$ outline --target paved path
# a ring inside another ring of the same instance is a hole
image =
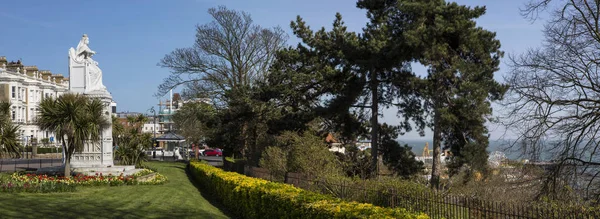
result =
[[[200,156],[199,159],[207,161],[210,164],[214,166],[222,166],[223,164],[223,157],[209,156]]]

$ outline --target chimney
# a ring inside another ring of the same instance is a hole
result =
[[[34,73],[38,71],[38,70],[37,66],[24,66],[24,72],[27,76],[34,77],[35,75]]]
[[[40,73],[43,80],[45,80],[49,81],[51,76],[52,76],[52,75],[51,71],[47,70],[41,70]]]
[[[60,84],[62,83],[62,79],[64,78],[62,74],[57,74],[53,76],[54,80],[55,83]]]
[[[9,62],[6,64],[7,68],[7,70],[21,73],[22,68],[24,67],[20,61],[20,60],[16,62],[13,61]]]
[[[4,68],[5,69],[8,63],[6,57],[4,56],[0,56],[0,68]]]

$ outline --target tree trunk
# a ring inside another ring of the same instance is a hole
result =
[[[62,135],[61,137],[61,141],[63,149],[64,170],[64,176],[66,177],[70,177],[71,175],[70,166],[70,162],[72,154],[68,149],[67,146],[65,139]]]
[[[379,176],[378,167],[378,139],[379,141],[378,134],[378,87],[377,78],[375,72],[373,71],[370,76],[370,87],[372,95],[371,112],[371,153],[372,159],[371,168],[373,176]]]
[[[247,139],[246,136],[248,126],[246,121],[243,122],[241,137],[242,139],[242,148],[241,153],[242,157],[246,159],[246,160],[250,160],[248,156],[247,150],[248,152],[248,147],[246,139]]]
[[[440,118],[438,104],[434,102],[434,114],[433,147],[433,161],[431,175],[430,184],[433,189],[439,189],[441,165],[440,157],[441,141]]]
[[[70,163],[70,156],[67,156],[65,160],[65,164],[64,175],[65,177],[69,177],[71,176]]]

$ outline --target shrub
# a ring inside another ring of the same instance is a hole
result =
[[[166,183],[167,179],[165,176],[150,170],[146,169],[130,176],[118,175],[119,176],[97,174],[89,176],[79,174],[73,177],[51,176],[44,175],[26,174],[15,173],[8,177],[4,176],[0,178],[0,192],[30,192],[35,193],[58,192],[74,192],[77,186],[111,186],[134,185],[153,185]]]
[[[62,148],[46,148],[38,147],[37,150],[37,154],[41,154],[54,153],[62,153]],[[30,152],[31,148],[28,148],[29,152]]]
[[[343,201],[337,198],[300,189],[293,186],[245,176],[237,173],[227,172],[202,162],[191,162],[189,167],[194,177],[207,191],[212,193],[236,216],[244,218],[430,218],[425,214],[412,214],[401,208],[385,208],[363,203]]]
[[[285,151],[278,147],[271,146],[266,148],[262,155],[262,157],[259,162],[260,166],[269,170],[271,175],[275,178],[276,181],[283,181],[285,177],[287,170],[287,163],[288,163],[286,151]]]
[[[286,172],[300,173],[310,177],[319,178],[342,175],[342,167],[339,161],[333,153],[329,151],[327,146],[321,137],[317,136],[313,131],[306,131],[301,134],[293,132],[287,131],[277,137],[275,146],[268,147],[263,152],[259,163],[261,167],[269,169],[274,177],[279,180],[283,180]]]
[[[394,177],[388,177],[382,176],[376,179],[361,179],[357,177],[353,178],[345,177],[328,177],[323,179],[319,179],[317,184],[308,182],[300,183],[300,187],[310,191],[326,194],[346,200],[350,200],[365,203],[370,203],[374,205],[384,207],[397,206],[401,206],[409,210],[419,212],[419,209],[427,209],[427,206],[434,206],[436,202],[441,202],[427,187],[419,183]],[[425,198],[432,200],[426,203],[416,201]]]

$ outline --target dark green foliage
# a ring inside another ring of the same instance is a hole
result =
[[[112,121],[113,138],[115,142],[116,147],[113,154],[116,161],[117,161],[122,165],[134,165],[138,167],[142,166],[143,162],[147,160],[147,156],[144,151],[152,147],[152,133],[142,133],[143,124],[145,124],[148,118],[141,114],[137,116],[127,116],[127,124],[125,126],[118,121],[117,117],[113,116]]]
[[[403,1],[398,7],[391,20],[398,38],[407,40],[414,48],[414,58],[424,65],[428,67],[428,74],[422,83],[423,93],[426,97],[426,108],[432,119],[430,123],[434,131],[434,165],[432,173],[432,183],[434,187],[438,185],[440,172],[438,155],[441,151],[441,141],[445,142],[444,148],[450,149],[457,159],[453,162],[458,166],[466,164],[483,168],[486,164],[479,161],[488,155],[480,149],[470,148],[468,154],[464,157],[462,148],[469,144],[473,144],[486,149],[488,136],[485,122],[492,111],[490,101],[501,99],[507,87],[498,83],[493,77],[498,68],[503,52],[499,51],[500,43],[495,37],[495,33],[476,26],[475,19],[485,14],[485,7],[477,7],[473,8],[443,1],[427,1],[415,2]]]
[[[331,31],[327,31],[323,28],[316,32],[312,31],[299,16],[291,25],[294,33],[303,43],[279,53],[273,69],[274,82],[288,85],[289,92],[304,91],[302,94],[281,98],[282,102],[297,112],[303,110],[311,111],[319,116],[332,121],[332,128],[346,137],[358,137],[359,133],[364,133],[367,120],[371,125],[371,139],[378,139],[378,120],[380,107],[400,106],[399,112],[404,120],[400,127],[408,131],[412,130],[408,120],[414,119],[421,131],[424,126],[419,112],[422,110],[414,89],[414,77],[409,64],[411,57],[405,54],[405,45],[389,39],[391,34],[385,22],[387,15],[386,8],[365,8],[371,21],[364,29],[362,35],[347,31],[340,14],[336,14]],[[373,153],[372,170],[376,170],[377,153]],[[372,149],[378,152],[378,141],[372,141]]]
[[[345,153],[336,153],[346,175],[350,177],[358,177],[362,179],[365,179],[371,176],[370,155],[370,149],[365,150],[361,152],[358,147],[354,145],[349,144],[344,146],[345,148]]]
[[[380,127],[381,133],[380,142],[382,147],[383,161],[385,165],[391,168],[395,175],[405,178],[409,178],[419,173],[422,173],[423,167],[423,162],[415,160],[415,154],[411,151],[411,147],[407,145],[400,145],[396,140],[398,136],[397,131],[398,127],[391,126],[384,124]]]
[[[19,143],[19,126],[12,123],[10,107],[12,105],[8,102],[0,102],[0,157],[5,156],[15,158],[19,158],[21,155],[21,146]]]
[[[37,148],[37,153],[39,154],[56,153],[60,153],[62,152],[62,148]]]

